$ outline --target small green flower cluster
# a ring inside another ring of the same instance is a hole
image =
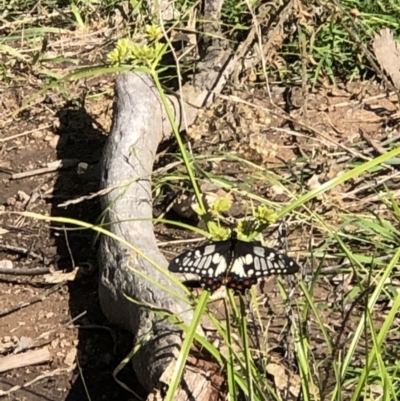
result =
[[[131,65],[134,67],[147,67],[154,69],[159,62],[166,49],[166,44],[159,42],[163,35],[160,27],[156,25],[147,25],[145,31],[145,43],[134,43],[129,39],[119,39],[116,46],[107,56],[108,61],[112,66]]]
[[[223,197],[217,197],[209,206],[209,211],[205,214],[201,213],[200,208],[196,207],[194,209],[195,211],[203,220],[207,224],[211,239],[215,241],[222,241],[232,236],[232,230],[222,227],[220,223],[220,219],[224,213],[228,213],[232,206],[232,200],[227,196]],[[234,230],[237,234],[238,238],[245,241],[251,241],[268,226],[276,221],[277,215],[275,211],[265,206],[261,205],[253,209],[253,217],[246,217],[239,220],[235,229]]]

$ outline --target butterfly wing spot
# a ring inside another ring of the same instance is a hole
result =
[[[213,259],[212,255],[209,255],[207,258],[205,263],[204,266],[205,269],[209,268],[209,266],[210,266],[212,262],[212,257]]]
[[[225,279],[223,283],[229,288],[233,289],[233,290],[242,292],[246,289],[250,288],[252,285],[256,284],[257,280],[255,277],[242,279],[236,276],[232,275],[228,275]]]
[[[234,262],[230,270],[230,274],[233,275],[240,277],[245,277],[246,275],[246,273],[244,267],[244,258],[242,257],[238,257]]]
[[[252,254],[248,253],[250,254],[247,254],[244,258],[244,263],[248,265],[250,265],[254,262],[254,258],[253,258]]]
[[[212,258],[212,262],[215,264],[218,264],[222,256],[218,253],[215,253]]]
[[[207,290],[214,291],[218,289],[222,285],[222,281],[220,280],[216,280],[215,278],[209,277],[202,277],[201,280],[201,285]]]
[[[196,258],[193,264],[194,267],[197,267],[199,264],[201,260],[201,258],[197,258],[197,260]]]
[[[205,262],[206,264],[207,259],[208,258],[204,257],[202,259],[201,257],[199,264],[198,263],[198,268],[199,270],[204,268]]]
[[[265,248],[258,246],[254,246],[253,253],[254,251],[254,254],[262,258],[265,256]]]
[[[193,260],[187,257],[183,260],[182,264],[185,266],[192,266],[193,262]]]
[[[227,270],[228,266],[227,262],[225,258],[221,256],[219,260],[219,262],[213,274],[216,277],[218,277],[224,274],[225,274],[226,270]]]
[[[214,245],[209,245],[205,247],[202,255],[199,256],[201,256],[213,254],[215,252],[216,246]]]
[[[261,271],[265,271],[269,268],[267,268],[267,263],[265,259],[260,259],[261,265]]]

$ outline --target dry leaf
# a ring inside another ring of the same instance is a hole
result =
[[[373,49],[376,57],[380,65],[386,72],[390,77],[392,81],[394,86],[398,89],[400,89],[400,44],[396,43],[393,38],[393,34],[387,27],[375,35],[373,42]]]
[[[277,388],[282,391],[288,390],[294,397],[298,397],[300,390],[300,377],[296,374],[285,369],[284,366],[274,363],[269,363],[266,367],[267,372],[274,377],[274,381]]]

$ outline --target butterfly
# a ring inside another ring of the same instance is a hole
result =
[[[200,275],[200,282],[203,287],[211,292],[217,290],[222,284],[234,290],[242,292],[256,283],[258,278],[269,275],[280,274],[294,274],[299,270],[299,266],[293,259],[286,255],[278,252],[273,249],[262,246],[259,242],[248,242],[237,239],[235,235],[225,241],[215,241],[184,252],[171,261],[168,268],[171,272],[180,273],[192,273]]]

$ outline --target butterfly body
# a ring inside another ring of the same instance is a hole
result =
[[[288,256],[266,247],[257,242],[245,242],[233,237],[227,240],[209,243],[191,250],[186,251],[171,261],[169,265],[169,270],[173,272],[199,274],[202,286],[206,289],[214,291],[223,285],[238,291],[243,291],[256,283],[258,278],[269,275],[278,274],[293,274],[299,270],[298,264]]]

